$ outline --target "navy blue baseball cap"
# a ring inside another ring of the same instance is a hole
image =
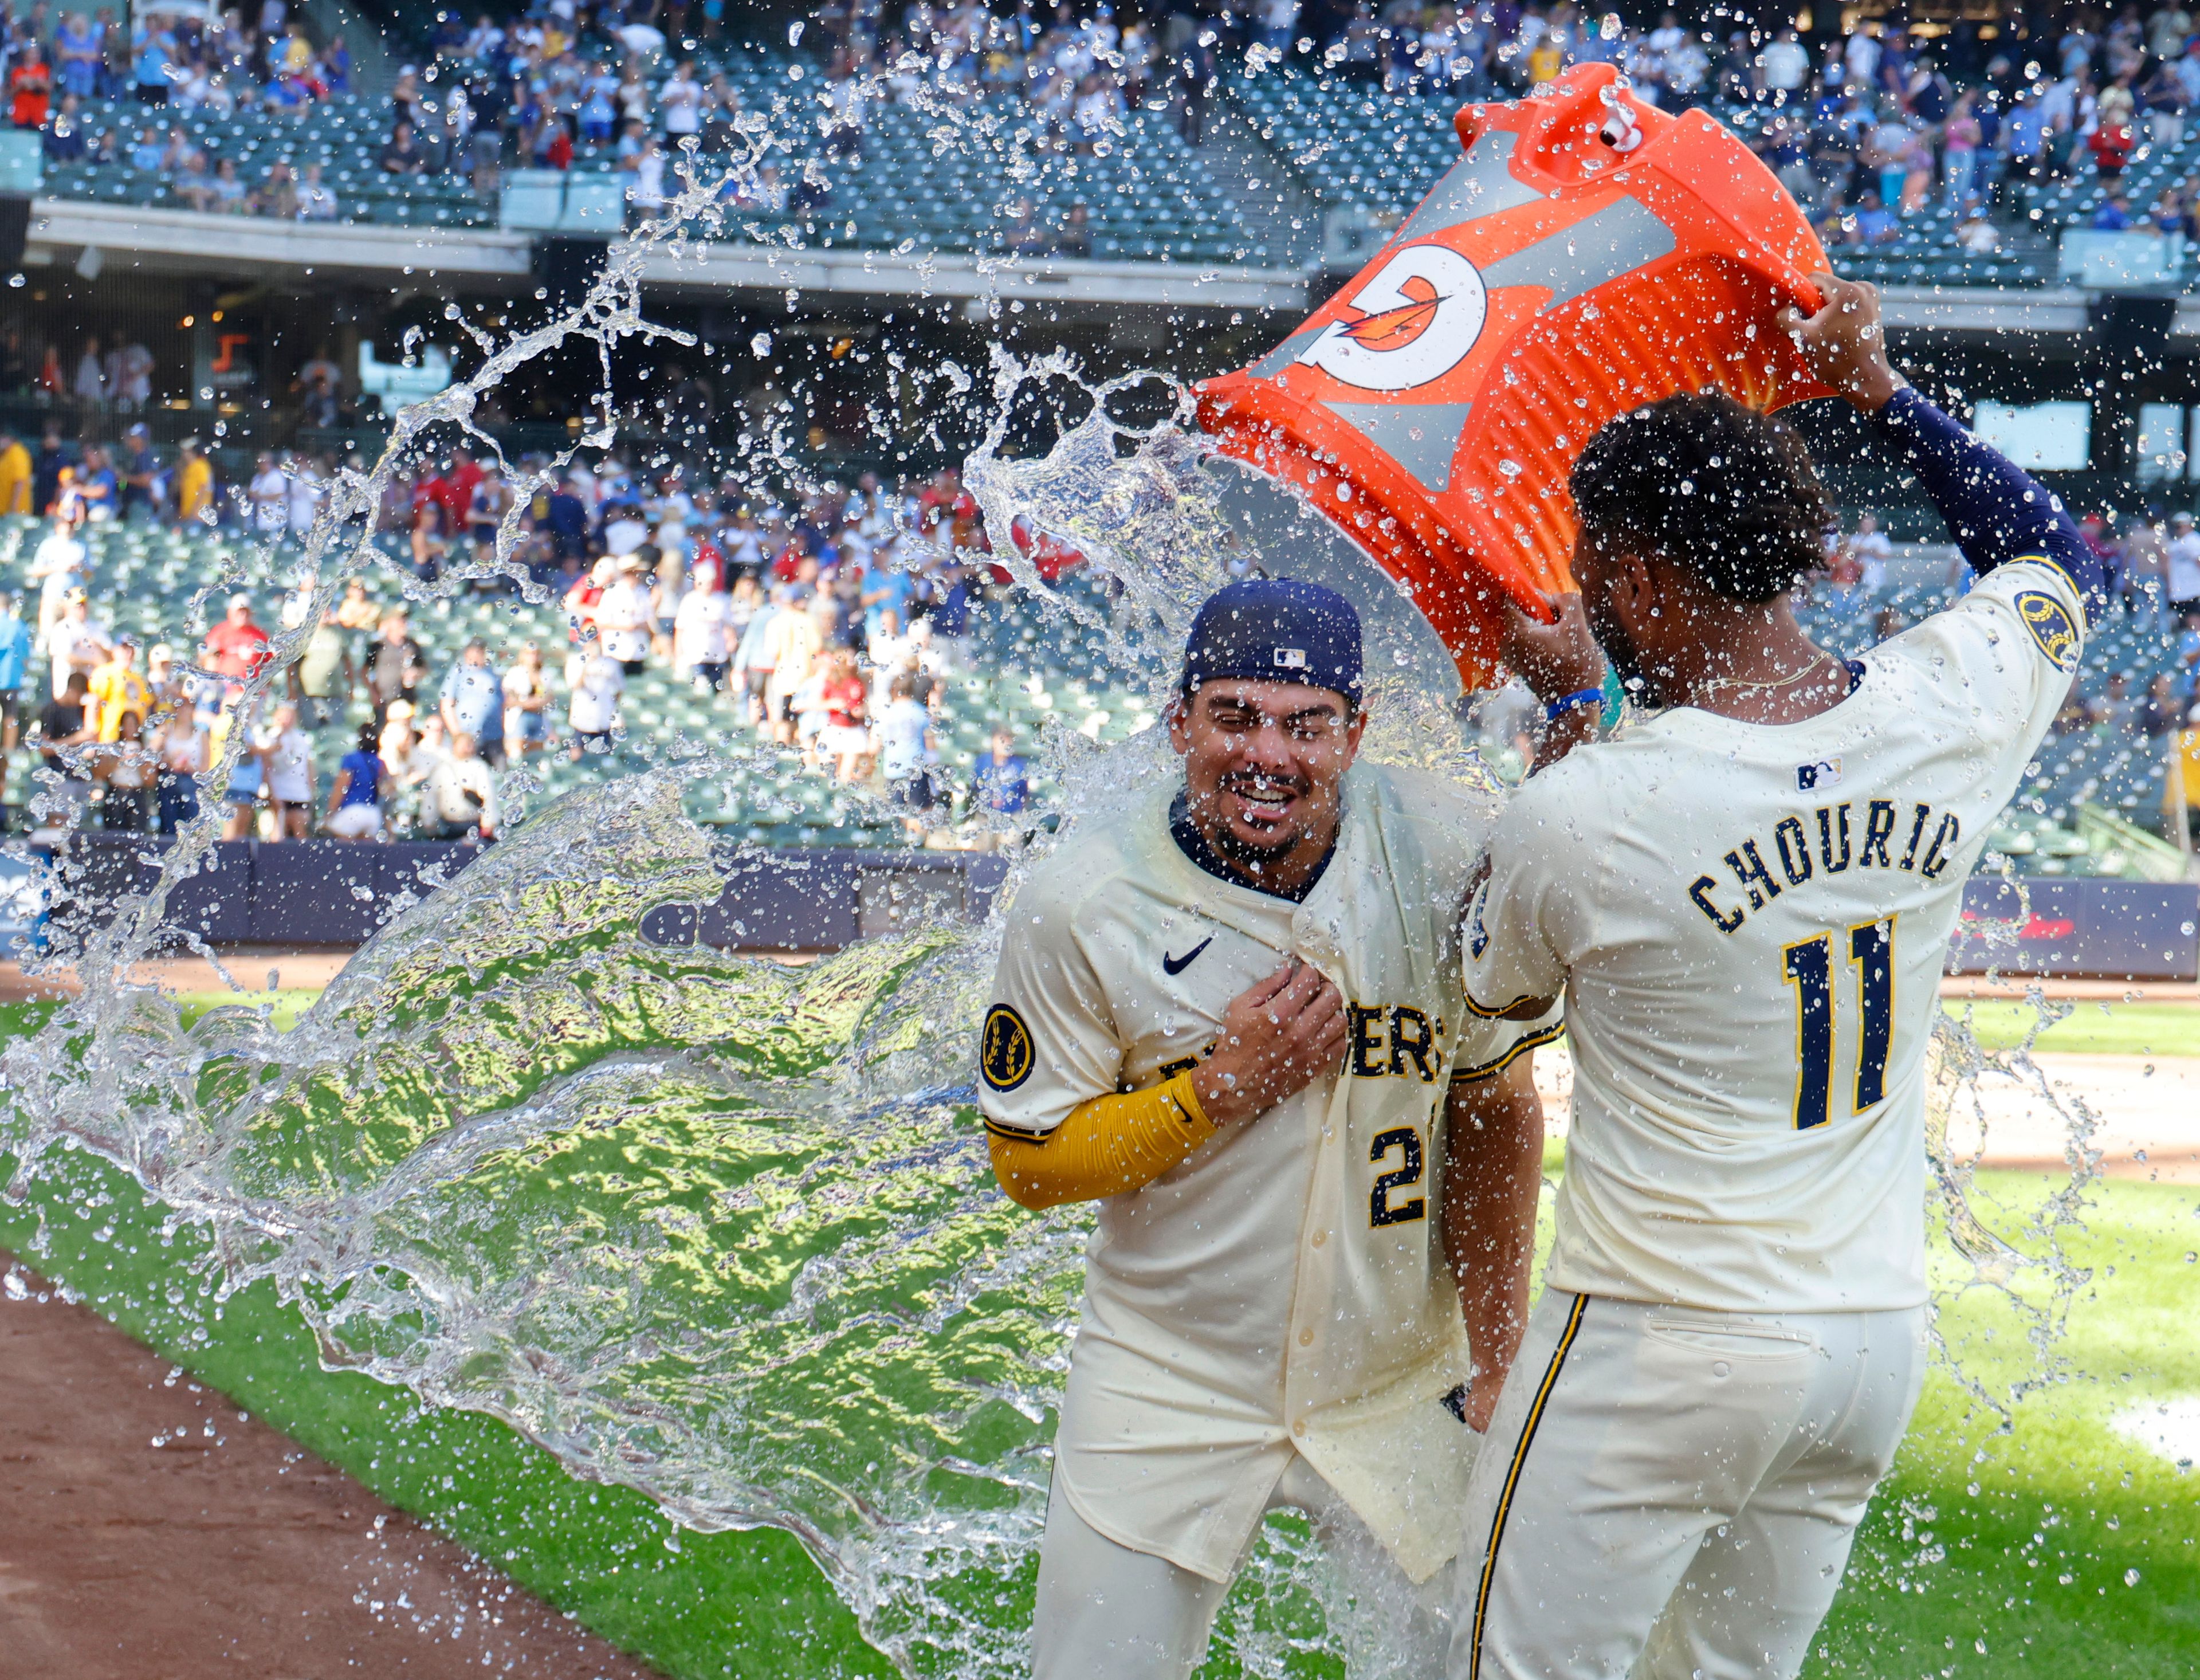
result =
[[[1189,635],[1181,689],[1187,696],[1208,680],[1233,679],[1300,682],[1342,693],[1356,704],[1363,695],[1362,630],[1355,609],[1343,596],[1323,586],[1298,580],[1251,578],[1231,583],[1208,599],[1197,616]]]

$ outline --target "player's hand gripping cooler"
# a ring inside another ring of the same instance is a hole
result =
[[[1226,454],[1290,483],[1409,589],[1472,688],[1487,685],[1496,659],[1504,597],[1548,619],[1544,593],[1567,589],[1575,522],[1566,484],[1571,465],[1589,439],[1614,415],[1678,391],[1717,388],[1761,410],[1823,394],[1792,342],[1768,325],[1782,304],[1818,307],[1809,276],[1828,267],[1814,231],[1790,196],[1738,138],[1706,114],[1665,114],[1625,91],[1611,66],[1577,67],[1545,93],[1513,104],[1469,105],[1455,119],[1465,152],[1367,267],[1266,358],[1198,388],[1198,419]]]

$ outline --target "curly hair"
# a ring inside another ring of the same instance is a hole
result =
[[[1802,440],[1787,422],[1749,408],[1721,392],[1681,393],[1611,420],[1591,440],[1571,470],[1570,486],[1584,541],[1606,549],[1638,546],[1684,568],[1714,594],[1746,602],[1768,602],[1787,591],[1821,559],[1823,536],[1833,520],[1833,511]]]

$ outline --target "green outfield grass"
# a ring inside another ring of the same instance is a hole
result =
[[[2163,1003],[2076,1000],[2070,1014],[2040,1033],[2036,1048],[2064,1052],[2168,1057],[2200,1057],[2200,1004]],[[2039,1015],[2028,1003],[1998,1000],[1944,1000],[1944,1010],[1953,1018],[1969,1021],[1981,1047],[1992,1051],[2016,1047],[2037,1025]]]
[[[2074,1302],[2064,1349],[2079,1375],[2019,1408],[2014,1433],[1997,1438],[1946,1373],[1935,1371],[1901,1462],[1861,1535],[1847,1585],[1811,1663],[1813,1677],[2169,1680],[2200,1673],[2200,1481],[2112,1432],[2109,1420],[2124,1406],[2200,1392],[2200,1338],[2193,1326],[2200,1190],[2114,1182],[2096,1186],[2075,1256],[2092,1274]],[[0,1240],[143,1342],[671,1677],[885,1675],[816,1569],[788,1538],[770,1531],[678,1539],[639,1495],[582,1484],[502,1425],[477,1415],[426,1411],[409,1395],[355,1374],[322,1371],[303,1322],[260,1285],[219,1305],[186,1268],[203,1249],[189,1233],[164,1241],[159,1216],[124,1175],[73,1156],[19,1209],[0,1203]],[[1959,1314],[1972,1370],[1994,1379],[2014,1372],[2020,1350],[1984,1299]],[[1981,1214],[2013,1235],[2049,1186],[2046,1180],[2005,1173],[1981,1175]],[[1218,1660],[1204,1680],[1224,1680],[1232,1669]],[[9,1011],[0,1027],[20,1031],[22,1013]]]

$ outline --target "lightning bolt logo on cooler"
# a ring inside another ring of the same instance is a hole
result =
[[[1814,231],[1790,196],[1741,141],[1704,112],[1670,116],[1635,97],[1609,65],[1587,65],[1524,102],[1466,106],[1455,120],[1464,153],[1363,272],[1261,361],[1198,388],[1198,420],[1224,453],[1291,484],[1409,589],[1474,688],[1492,679],[1505,598],[1548,618],[1543,594],[1567,588],[1575,523],[1565,482],[1577,453],[1610,418],[1678,391],[1717,388],[1761,410],[1827,393],[1769,320],[1783,303],[1818,307],[1808,275],[1829,267]]]

